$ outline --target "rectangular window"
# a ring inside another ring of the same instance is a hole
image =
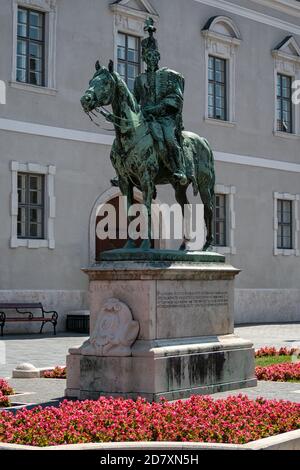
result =
[[[208,117],[210,118],[222,120],[227,120],[227,113],[226,106],[227,108],[226,100],[227,102],[226,91],[227,87],[226,80],[227,82],[226,71],[226,60],[218,58],[213,56],[209,56],[208,71]]]
[[[23,173],[18,173],[18,207],[17,230],[17,234],[18,238],[33,239],[44,239],[44,176],[35,174]]]
[[[291,77],[281,74],[277,74],[277,130],[282,132],[293,133],[292,110],[292,81]]]
[[[277,199],[277,217],[278,221],[277,244],[277,249],[293,249],[293,230],[292,215],[293,201],[287,200]]]
[[[217,246],[222,246],[222,247],[226,246],[227,242],[226,236],[227,226],[226,220],[227,216],[226,203],[226,194],[216,194],[215,197],[214,223],[214,245]]]
[[[34,10],[18,7],[18,13],[17,36],[17,59],[16,80],[20,82],[26,83],[39,86],[45,86],[45,82],[44,78],[45,74],[45,14]]]
[[[117,56],[118,58],[117,71],[127,84],[130,90],[133,91],[135,78],[141,71],[140,39],[137,37],[122,33],[118,33]]]

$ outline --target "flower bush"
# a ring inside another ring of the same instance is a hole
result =
[[[14,393],[14,389],[10,386],[6,380],[0,378],[0,395],[2,392],[2,395],[6,396],[13,395]]]
[[[271,381],[278,381],[282,382],[294,380],[296,381],[300,381],[300,362],[295,363],[290,363],[276,364],[264,367],[259,367],[259,366],[255,368],[256,376],[258,380]]]
[[[4,395],[0,390],[0,408],[9,407],[10,405],[10,401],[7,395]]]
[[[286,347],[281,347],[278,351],[275,347],[271,347],[267,346],[261,348],[255,352],[255,357],[277,356],[291,356],[299,350],[295,348],[290,349]]]
[[[29,410],[22,410],[14,414],[5,411],[0,414],[0,442],[41,446],[83,443],[135,441],[182,441],[232,443],[242,444],[262,438],[286,432],[300,428],[300,404],[282,401],[260,399],[252,400],[245,396],[240,395],[216,400],[209,396],[194,396],[185,401],[149,403],[142,399],[136,401],[101,397],[98,401],[73,402],[64,400],[59,407],[36,408]]]
[[[44,372],[44,378],[64,379],[66,379],[66,367],[64,367],[56,366],[53,370],[47,371]]]

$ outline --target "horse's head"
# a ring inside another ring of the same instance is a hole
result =
[[[96,71],[93,77],[89,83],[89,87],[81,99],[81,104],[85,112],[89,112],[93,111],[97,107],[110,105],[114,97],[115,91],[115,81],[113,75],[113,64],[111,60],[108,67],[109,68],[102,67],[97,60],[95,67]]]

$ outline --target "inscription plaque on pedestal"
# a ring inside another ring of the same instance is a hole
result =
[[[229,334],[233,332],[232,316],[231,312],[233,308],[232,300],[229,287],[227,281],[219,281],[218,286],[208,282],[181,281],[179,282],[164,282],[159,285],[157,291],[157,332],[158,338],[165,338],[192,337],[207,335]]]
[[[170,307],[177,308],[181,308],[199,306],[209,306],[228,305],[228,292],[204,292],[177,292],[159,293],[157,301],[157,308],[166,308]]]

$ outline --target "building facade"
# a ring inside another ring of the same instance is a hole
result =
[[[236,323],[300,321],[300,163],[299,159],[300,127],[300,106],[292,98],[296,81],[300,79],[300,2],[294,0],[119,0],[17,0],[1,0],[0,17],[0,247],[1,258],[0,279],[0,301],[41,300],[48,307],[55,307],[60,313],[60,329],[64,328],[66,313],[70,310],[87,308],[89,283],[81,268],[96,260],[97,243],[95,231],[99,204],[115,200],[119,195],[118,188],[112,188],[109,183],[114,174],[109,157],[113,134],[104,122],[98,130],[82,111],[79,99],[88,86],[96,58],[106,65],[112,57],[118,71],[132,88],[136,74],[143,70],[140,55],[140,43],[145,19],[152,15],[158,27],[157,36],[161,53],[161,66],[167,66],[183,74],[186,82],[184,113],[185,128],[206,137],[213,147],[216,161],[216,211],[215,215],[216,251],[226,254],[228,262],[241,269],[236,285]],[[159,187],[158,201],[173,203],[175,198],[168,187]],[[157,246],[168,247],[168,241],[156,241]],[[16,325],[9,331],[24,331]]]

